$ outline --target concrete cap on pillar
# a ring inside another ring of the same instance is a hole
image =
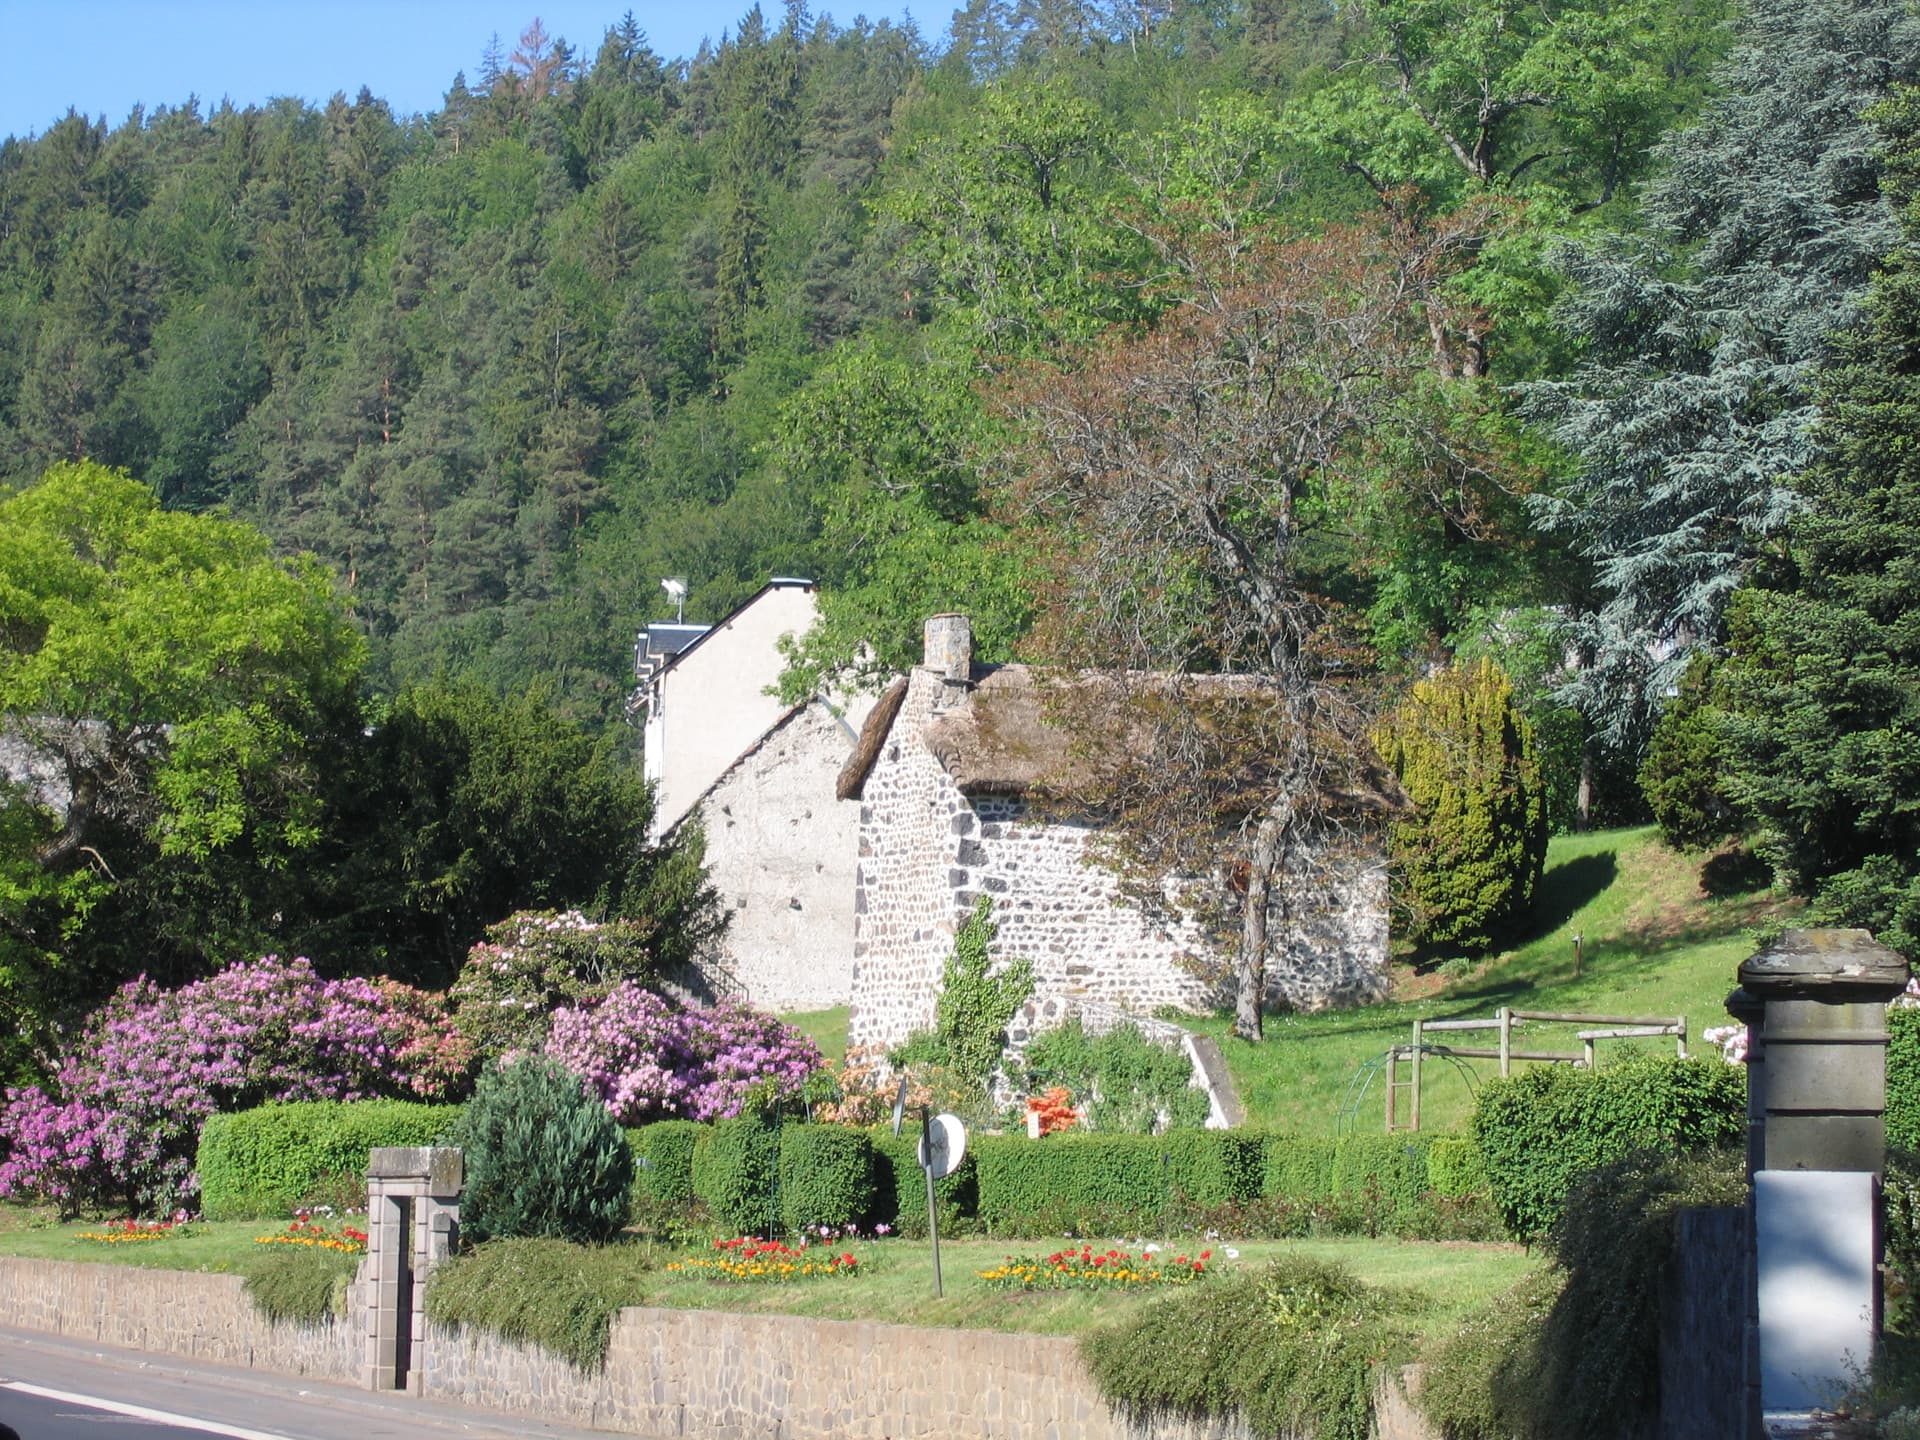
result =
[[[1905,958],[1877,941],[1864,929],[1787,929],[1778,939],[1740,964],[1738,971],[1739,984],[1753,1001],[1784,999],[1817,1000],[1839,1005],[1889,1000],[1906,988],[1910,974]],[[1734,997],[1729,997],[1729,1011],[1733,1011]]]
[[[1765,1007],[1763,1000],[1744,988],[1735,988],[1726,998],[1725,1009],[1734,1019],[1751,1028],[1764,1017]]]

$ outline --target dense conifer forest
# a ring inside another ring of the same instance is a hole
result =
[[[239,520],[335,575],[379,695],[434,681],[545,699],[592,732],[620,732],[635,628],[670,611],[660,578],[687,576],[689,620],[715,619],[776,573],[819,579],[825,619],[793,659],[796,691],[831,673],[871,677],[912,659],[924,614],[968,610],[985,658],[1291,674],[1305,659],[1393,690],[1449,661],[1498,660],[1538,744],[1556,827],[1656,812],[1678,839],[1744,832],[1784,880],[1845,916],[1879,916],[1911,883],[1914,819],[1898,805],[1841,821],[1835,808],[1905,772],[1916,686],[1895,643],[1866,708],[1842,692],[1794,705],[1792,737],[1769,734],[1792,670],[1793,597],[1807,575],[1886,559],[1833,550],[1838,533],[1905,551],[1907,532],[1856,499],[1881,420],[1851,402],[1912,367],[1906,273],[1920,29],[1899,0],[1572,0],[1551,9],[1485,0],[970,0],[939,32],[837,19],[795,0],[773,15],[755,6],[694,57],[660,56],[629,13],[597,35],[551,36],[538,21],[449,80],[440,110],[399,116],[375,94],[208,109],[162,93],[114,124],[73,113],[0,145],[0,496],[69,461],[124,469],[169,511]],[[1810,823],[1778,769],[1785,749],[1856,767]]]

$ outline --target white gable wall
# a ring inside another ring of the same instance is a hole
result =
[[[803,634],[815,618],[815,596],[812,586],[775,584],[681,655],[657,680],[656,700],[648,712],[644,745],[648,777],[656,782],[655,837],[679,822],[714,782],[780,719],[787,707],[766,691],[776,683],[785,663],[778,646],[782,636]]]
[[[818,699],[790,717],[728,771],[700,804],[710,878],[732,916],[725,944],[725,964],[754,1005],[781,1011],[812,1010],[847,1003],[852,984],[854,862],[859,805],[836,800],[832,782],[851,749],[855,732]]]

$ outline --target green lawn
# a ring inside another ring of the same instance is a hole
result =
[[[1499,1006],[1593,1014],[1686,1015],[1692,1051],[1703,1028],[1729,1023],[1722,1006],[1739,964],[1754,949],[1744,929],[1783,913],[1784,903],[1765,889],[1713,896],[1703,887],[1701,863],[1668,850],[1651,827],[1557,838],[1550,846],[1547,871],[1537,899],[1532,939],[1468,968],[1461,960],[1424,974],[1397,965],[1396,1001],[1363,1009],[1268,1018],[1263,1043],[1251,1044],[1229,1038],[1227,1016],[1184,1022],[1218,1037],[1251,1123],[1316,1134],[1384,1128],[1384,1076],[1375,1064],[1390,1045],[1409,1042],[1413,1019],[1490,1017]],[[1498,1070],[1491,1061],[1460,1062],[1472,1080],[1452,1063],[1429,1059],[1423,1093],[1423,1129],[1457,1129],[1470,1115],[1473,1084]],[[1527,1031],[1528,1048],[1578,1051],[1572,1027],[1539,1027]],[[1671,1041],[1601,1041],[1600,1065],[1636,1047],[1670,1051]],[[1492,1032],[1454,1037],[1462,1045],[1492,1045]],[[1581,974],[1574,975],[1573,936],[1584,936]]]
[[[621,1243],[641,1248],[651,1266],[635,1283],[624,1303],[937,1326],[991,1328],[1030,1333],[1069,1334],[1127,1313],[1159,1291],[1122,1294],[1076,1291],[1017,1293],[994,1290],[978,1275],[1013,1253],[1046,1254],[1066,1241],[1013,1242],[970,1238],[941,1244],[945,1297],[933,1298],[930,1248],[926,1242],[894,1239],[850,1243],[864,1268],[856,1279],[816,1279],[782,1285],[739,1285],[668,1271],[669,1261],[707,1252],[636,1238]],[[1231,1242],[1167,1241],[1170,1254],[1214,1250],[1214,1264],[1225,1268],[1257,1266],[1284,1251],[1343,1261],[1370,1282],[1419,1293],[1427,1298],[1421,1322],[1436,1331],[1467,1308],[1506,1288],[1539,1261],[1517,1246],[1327,1239],[1237,1244],[1238,1258],[1226,1255]],[[285,1228],[268,1222],[222,1222],[197,1225],[190,1232],[147,1243],[106,1245],[78,1238],[101,1227],[83,1222],[52,1223],[43,1212],[0,1205],[0,1255],[196,1271],[245,1273],[256,1258],[274,1251],[256,1240]]]
[[[106,1233],[105,1221],[54,1222],[50,1211],[15,1205],[0,1205],[0,1255],[195,1271],[245,1273],[255,1260],[281,1247],[258,1244],[260,1237],[284,1233],[286,1222],[254,1221],[203,1222],[156,1240],[137,1243],[104,1243],[81,1236]]]
[[[846,1005],[825,1010],[783,1014],[780,1018],[800,1031],[816,1043],[827,1060],[838,1063],[846,1054],[850,1011]]]
[[[1044,1255],[1070,1242],[966,1239],[941,1243],[944,1296],[934,1297],[930,1249],[925,1241],[893,1240],[849,1247],[861,1256],[864,1272],[858,1279],[824,1279],[781,1285],[739,1285],[654,1271],[642,1303],[675,1308],[706,1308],[944,1327],[985,1328],[1031,1333],[1071,1334],[1128,1314],[1166,1290],[1018,1292],[997,1291],[979,1276],[1013,1254]],[[1339,1239],[1239,1243],[1237,1259],[1227,1257],[1228,1242],[1188,1241],[1166,1242],[1168,1252],[1192,1254],[1211,1247],[1215,1264],[1228,1269],[1258,1267],[1281,1253],[1299,1253],[1347,1264],[1364,1280],[1421,1295],[1421,1328],[1440,1334],[1462,1313],[1507,1288],[1541,1261],[1518,1246]]]

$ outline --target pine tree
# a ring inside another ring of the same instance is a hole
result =
[[[1647,189],[1643,207],[1647,238],[1610,237],[1569,252],[1563,260],[1575,287],[1561,317],[1588,357],[1571,379],[1526,387],[1527,406],[1577,459],[1578,473],[1555,494],[1538,500],[1538,522],[1592,562],[1599,599],[1573,623],[1570,639],[1589,659],[1568,694],[1612,743],[1635,742],[1695,651],[1721,641],[1723,608],[1765,537],[1777,535],[1798,507],[1798,478],[1812,457],[1813,377],[1832,331],[1854,313],[1874,263],[1895,241],[1894,218],[1878,193],[1876,138],[1862,111],[1920,70],[1920,23],[1903,0],[1756,0],[1741,23],[1738,45],[1716,75],[1723,91],[1696,124],[1665,141],[1666,175]]]
[[[1920,98],[1907,91],[1883,113],[1898,139],[1892,189],[1905,204],[1906,237],[1875,285],[1863,321],[1841,341],[1839,362],[1821,384],[1823,458],[1805,479],[1811,510],[1792,527],[1788,546],[1731,608],[1730,649],[1719,683],[1730,794],[1757,823],[1756,848],[1796,892],[1810,897],[1817,922],[1865,927],[1910,957],[1920,957],[1920,607],[1920,451],[1912,444],[1920,425]]]
[[[1389,827],[1397,898],[1408,918],[1408,938],[1484,951],[1528,914],[1545,859],[1547,834],[1545,799],[1530,726],[1514,707],[1511,681],[1493,662],[1483,659],[1473,666],[1451,668],[1417,684],[1375,742],[1419,810],[1417,817]]]

